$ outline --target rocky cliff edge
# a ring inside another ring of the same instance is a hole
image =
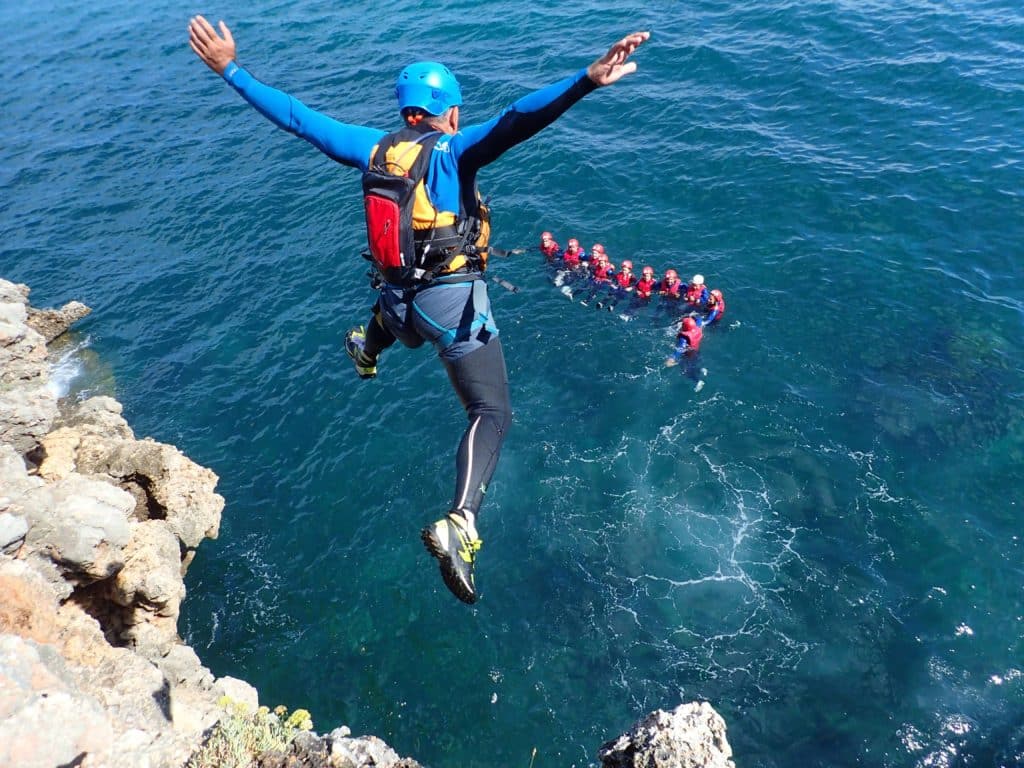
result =
[[[80,768],[178,768],[185,765],[229,713],[223,703],[228,700],[244,711],[257,712],[258,693],[249,683],[229,677],[216,678],[177,634],[177,620],[185,592],[183,577],[201,540],[216,537],[225,500],[215,492],[218,477],[171,446],[147,438],[137,439],[112,397],[95,397],[79,403],[60,403],[48,384],[47,344],[90,310],[75,301],[58,310],[37,310],[28,305],[29,288],[0,279],[0,767],[35,768],[70,765]],[[605,768],[733,768],[724,722],[707,703],[653,713],[598,753]],[[300,731],[283,753],[263,754],[258,765],[348,768],[418,768],[416,761],[401,757],[375,736],[352,738],[344,726],[325,736]]]

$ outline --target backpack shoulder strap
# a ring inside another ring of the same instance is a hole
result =
[[[386,173],[392,173],[388,167],[397,163],[387,161],[387,151],[402,141],[409,141],[414,146],[419,145],[421,149],[408,172],[404,175],[413,180],[418,181],[425,176],[431,154],[434,147],[442,134],[438,131],[416,134],[415,138],[410,137],[408,130],[403,129],[382,138],[372,159],[371,168]],[[411,151],[411,145],[407,151]]]

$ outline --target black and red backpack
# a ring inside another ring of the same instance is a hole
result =
[[[362,182],[368,242],[371,259],[386,281],[400,284],[420,280],[427,267],[416,246],[412,223],[416,187],[425,177],[434,146],[440,137],[440,132],[422,133],[411,139],[409,131],[405,130],[385,136],[379,144],[368,169],[363,175]],[[387,160],[387,151],[402,141],[421,148],[407,172],[400,163]]]

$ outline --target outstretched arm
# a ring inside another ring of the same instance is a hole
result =
[[[464,128],[453,142],[454,151],[460,158],[460,168],[472,171],[492,162],[509,149],[534,135],[552,122],[587,94],[599,87],[610,85],[637,69],[635,62],[627,61],[630,55],[651,36],[645,31],[630,34],[613,44],[606,53],[584,69],[570,77],[520,98],[496,117],[484,123]]]
[[[368,164],[371,149],[385,133],[379,130],[343,123],[308,107],[300,101],[259,81],[235,62],[236,46],[230,30],[223,21],[219,22],[220,35],[203,16],[195,16],[189,22],[189,43],[194,52],[209,68],[222,77],[252,106],[277,126],[304,139],[337,162],[364,170]]]

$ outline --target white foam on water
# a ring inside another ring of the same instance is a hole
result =
[[[69,345],[61,352],[58,358],[50,363],[47,388],[55,397],[59,399],[64,397],[70,392],[71,386],[75,379],[82,374],[84,368],[80,354],[82,350],[88,348],[92,340],[87,336],[77,342]]]

